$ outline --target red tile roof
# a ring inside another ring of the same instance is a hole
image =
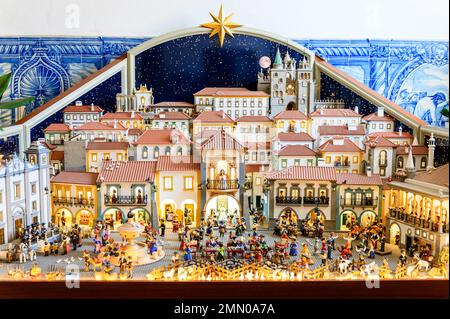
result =
[[[297,133],[291,132],[280,132],[278,135],[277,139],[282,142],[307,142],[314,141],[314,137],[313,139],[309,134],[302,132]]]
[[[203,111],[198,115],[196,119],[194,119],[194,122],[213,123],[234,123],[234,121],[229,115],[222,111]]]
[[[128,135],[135,135],[140,136],[143,132],[143,131],[137,128],[129,128],[127,132]]]
[[[181,108],[179,107],[188,108],[193,108],[194,106],[194,104],[186,102],[170,101],[165,101],[154,104],[153,107],[161,108],[159,107],[174,107]]]
[[[362,152],[362,150],[354,143],[348,138],[339,138],[335,137],[331,139],[322,144],[318,149],[319,150],[323,152]],[[342,145],[332,143],[336,140],[343,140],[343,144]]]
[[[269,141],[265,142],[247,142],[243,143],[246,149],[251,150],[270,150],[271,148],[271,142]]]
[[[53,183],[76,184],[83,185],[96,185],[96,181],[98,176],[98,173],[81,172],[77,172],[61,171],[61,172],[52,178],[51,181]]]
[[[299,111],[295,111],[285,110],[275,115],[274,118],[278,120],[307,120],[307,118],[305,114]]]
[[[345,108],[346,109],[318,109],[311,113],[310,116],[313,117],[361,117],[362,115],[358,113],[357,114],[354,110]]]
[[[127,150],[129,146],[129,142],[89,142],[86,149],[89,150]]]
[[[189,171],[200,170],[200,163],[193,163],[193,156],[158,156],[156,171]]]
[[[389,122],[395,121],[393,120],[395,119],[386,114],[383,116],[378,116],[378,112],[375,112],[363,117],[362,119],[366,121]]]
[[[380,175],[378,174],[372,174],[371,176],[349,173],[336,173],[337,180],[337,184],[358,185],[377,185],[382,186],[383,182]]]
[[[105,114],[100,118],[100,121],[109,120],[115,120],[113,119],[122,120],[142,120],[143,118],[143,116],[138,112],[109,112]]]
[[[98,175],[97,181],[100,183],[107,182],[153,182],[155,178],[156,161],[107,161],[103,163],[101,171]]]
[[[278,156],[317,156],[317,153],[308,147],[304,145],[286,145],[278,151]]]
[[[374,136],[370,136],[370,134],[367,140],[364,144],[371,148],[376,147],[390,147],[394,148],[399,146],[398,145],[381,136],[382,135]]]
[[[374,132],[368,135],[370,136],[368,137],[381,136],[385,138],[398,138],[407,139],[411,139],[414,137],[408,132],[402,132],[400,136],[400,132]]]
[[[180,131],[176,129],[150,129],[152,130],[147,130],[140,136],[138,138],[134,144],[137,145],[165,145],[170,144],[170,145],[174,144],[171,137],[177,135],[178,139],[176,144],[189,144],[190,140]]]
[[[72,106],[67,106],[63,111],[63,113],[99,113],[103,112],[103,108],[102,110],[99,106],[93,105],[95,106],[87,105],[70,105]]]
[[[272,121],[269,117],[265,116],[242,116],[236,121],[239,122],[261,122],[259,123],[266,122],[272,122]]]
[[[97,122],[88,122],[74,129],[76,131],[98,130],[125,130],[125,127],[119,123],[117,123],[117,128],[113,128],[115,127],[112,125],[108,125],[103,123]]]
[[[244,150],[245,147],[238,141],[233,137],[227,133],[223,130],[219,130],[212,136],[202,143],[201,148],[205,150]]]
[[[318,130],[320,135],[338,135],[342,136],[353,135],[364,135],[366,134],[364,125],[355,125],[354,128],[356,129],[349,129],[349,126],[347,125],[336,126],[332,125],[322,125],[318,127]]]
[[[428,172],[417,173],[413,180],[415,180],[439,186],[449,187],[449,164],[445,164],[445,165],[440,166],[433,170]]]
[[[304,166],[292,166],[283,170],[272,173],[266,176],[268,180],[302,180],[325,181],[336,181],[336,173],[334,168],[330,167]]]
[[[162,112],[160,113],[155,115],[154,119],[157,120],[187,120],[191,119],[191,117],[183,112]]]
[[[52,151],[51,153],[50,160],[53,161],[60,161],[60,162],[64,161],[64,151]]]
[[[70,130],[69,126],[63,123],[51,123],[45,130],[44,128],[44,133],[53,132],[70,132]]]
[[[261,91],[251,91],[245,88],[238,87],[234,88],[226,87],[207,87],[195,93],[194,92],[194,96],[203,96],[226,97],[242,96],[257,97],[269,97],[268,93]]]
[[[263,172],[267,171],[268,165],[254,164],[245,164],[246,174],[259,172]]]
[[[428,147],[423,145],[412,145],[412,154],[415,155],[427,155],[428,153]],[[408,155],[409,153],[409,146],[401,145],[397,147],[396,152],[397,155]]]

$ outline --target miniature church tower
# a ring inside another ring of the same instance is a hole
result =
[[[408,178],[413,178],[415,175],[415,168],[413,156],[412,150],[412,146],[409,146],[409,149],[407,161],[405,168],[406,173]]]
[[[132,111],[143,112],[149,112],[150,108],[154,103],[153,91],[152,88],[148,89],[146,85],[140,85],[139,89],[133,89],[132,95],[122,94],[116,94],[116,104],[117,112],[128,112]]]
[[[314,103],[314,85],[311,64],[304,58],[297,67],[297,61],[289,55],[289,51],[286,52],[283,58],[278,48],[272,67],[268,72],[271,75],[266,75],[261,71],[258,75],[258,90],[266,91],[270,96],[271,114],[274,115],[285,110],[298,110],[308,115]]]
[[[428,156],[427,171],[430,171],[434,169],[434,158],[435,146],[435,142],[434,133],[431,133],[431,135],[428,141]]]

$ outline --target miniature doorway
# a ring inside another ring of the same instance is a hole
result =
[[[391,225],[390,230],[390,241],[389,239],[390,244],[396,245],[399,246],[401,241],[401,232],[400,227],[396,224],[395,223]]]
[[[116,208],[111,208],[104,212],[103,218],[106,224],[110,225],[111,230],[116,230],[121,224],[122,226],[123,216],[124,218],[122,211]]]
[[[375,222],[377,215],[372,211],[366,211],[362,213],[360,217],[360,223],[363,227],[367,227],[371,225]]]
[[[59,227],[67,228],[71,228],[72,226],[72,221],[73,217],[71,212],[69,210],[65,209],[60,209],[55,215],[55,224]]]

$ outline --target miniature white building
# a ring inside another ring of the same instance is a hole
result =
[[[157,160],[160,155],[171,156],[183,156],[190,155],[191,149],[191,140],[185,136],[183,132],[175,129],[151,129],[144,132],[133,144],[135,147],[134,153],[136,161],[142,161]]]
[[[10,160],[2,162],[0,166],[0,244],[5,244],[20,237],[24,227],[38,223],[48,223],[50,220],[50,176],[49,153],[48,149],[41,143],[37,141],[32,143],[30,147],[26,152],[26,161],[22,160],[15,156]]]
[[[188,136],[190,133],[190,124],[191,120],[190,116],[183,112],[169,111],[171,112],[161,112],[155,115],[150,121],[150,129],[177,129],[181,131]]]
[[[361,115],[357,112],[353,110],[349,109],[318,109],[310,114],[311,121],[311,128],[310,132],[311,136],[317,140],[319,133],[318,131],[320,126],[328,125],[332,125],[343,126],[341,125],[355,126],[360,125],[361,121]]]
[[[71,130],[89,122],[98,122],[103,112],[101,108],[93,104],[89,105],[83,105],[81,101],[77,101],[74,105],[68,106],[63,110],[64,116],[64,122]]]
[[[394,119],[391,117],[385,114],[384,109],[384,107],[378,107],[377,113],[373,113],[366,116],[361,119],[366,122],[367,128],[367,133],[370,134],[376,132],[393,132],[394,130]]]
[[[116,104],[117,112],[138,111],[143,112],[147,112],[150,110],[150,106],[154,104],[153,92],[152,88],[148,89],[146,85],[141,85],[138,90],[134,89],[131,95],[123,94],[116,94]]]

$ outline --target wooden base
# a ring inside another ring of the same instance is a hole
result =
[[[391,250],[385,249],[385,251],[384,252],[379,250],[377,250],[376,249],[375,254],[382,256],[386,256],[392,254],[392,251]]]
[[[82,281],[79,288],[67,288],[65,282],[29,282],[19,281],[1,282],[0,287],[0,299],[26,299],[30,298],[47,299],[63,299],[67,298],[100,299],[104,298],[123,299],[143,298],[148,299],[209,299],[230,298],[235,299],[244,298],[251,299],[255,298],[262,299],[315,299],[319,298],[360,299],[385,298],[394,299],[412,298],[425,299],[440,299],[449,297],[449,280],[386,280],[380,282],[379,288],[366,288],[366,281],[315,281],[293,282],[242,282],[238,281],[232,282],[161,282],[139,281]]]

